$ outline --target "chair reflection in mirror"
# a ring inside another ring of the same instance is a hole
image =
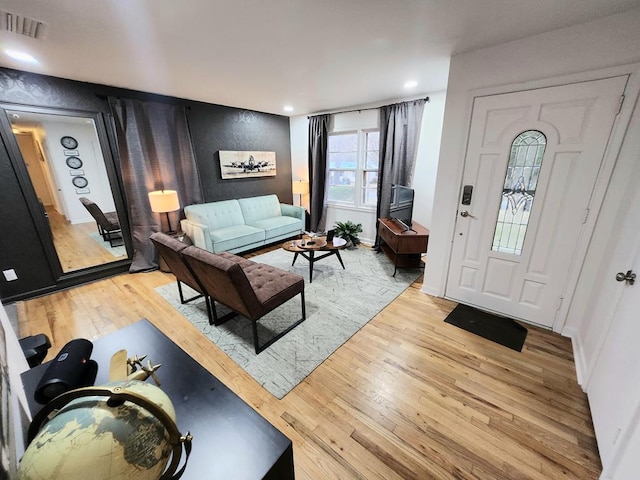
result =
[[[108,241],[111,247],[122,245],[122,234],[118,217],[116,212],[103,212],[98,205],[91,200],[85,197],[81,197],[79,200],[89,212],[96,222],[98,230],[104,241]]]

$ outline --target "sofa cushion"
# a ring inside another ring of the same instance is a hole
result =
[[[299,233],[300,229],[300,220],[296,218],[285,216],[277,216],[279,217],[274,217],[256,221],[251,223],[252,226],[265,231],[265,237],[267,241],[272,238],[275,238],[292,234]]]
[[[238,200],[230,200],[201,204],[188,205],[184,208],[185,216],[191,221],[209,226],[210,231],[232,226],[246,224]]]
[[[239,199],[238,201],[245,223],[251,225],[260,220],[281,216],[282,214],[279,200],[277,195],[266,195]]]
[[[210,230],[210,234],[215,253],[235,249],[247,245],[255,243],[264,242],[265,238],[265,231],[255,227],[247,225],[236,225],[214,230]]]
[[[287,238],[292,237],[303,232],[305,223],[305,213],[303,208],[285,204],[280,204],[277,195],[265,195],[261,196],[185,206],[186,218],[181,221],[181,227],[193,240],[194,245],[216,253],[227,251],[237,253],[249,250]]]

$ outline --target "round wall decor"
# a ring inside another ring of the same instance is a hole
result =
[[[66,163],[68,167],[74,169],[78,169],[82,167],[83,163],[81,159],[77,157],[73,156],[71,156],[66,158]]]
[[[79,188],[83,188],[87,187],[88,183],[88,181],[85,177],[81,176],[76,176],[74,177],[73,177],[72,181],[75,187]]]
[[[71,136],[63,136],[60,140],[61,145],[65,148],[68,149],[73,149],[77,148],[78,144],[77,140],[73,137]]]

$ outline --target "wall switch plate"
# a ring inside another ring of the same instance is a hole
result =
[[[8,281],[13,281],[18,279],[17,275],[14,269],[7,269],[9,270],[5,270],[2,272],[7,282]]]

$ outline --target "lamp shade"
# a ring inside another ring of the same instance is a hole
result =
[[[158,213],[164,213],[174,211],[179,209],[180,205],[177,192],[173,190],[162,190],[160,191],[153,191],[148,194],[152,211]]]
[[[296,181],[292,183],[292,193],[301,195],[309,192],[309,182],[307,181],[299,180],[301,181]]]

